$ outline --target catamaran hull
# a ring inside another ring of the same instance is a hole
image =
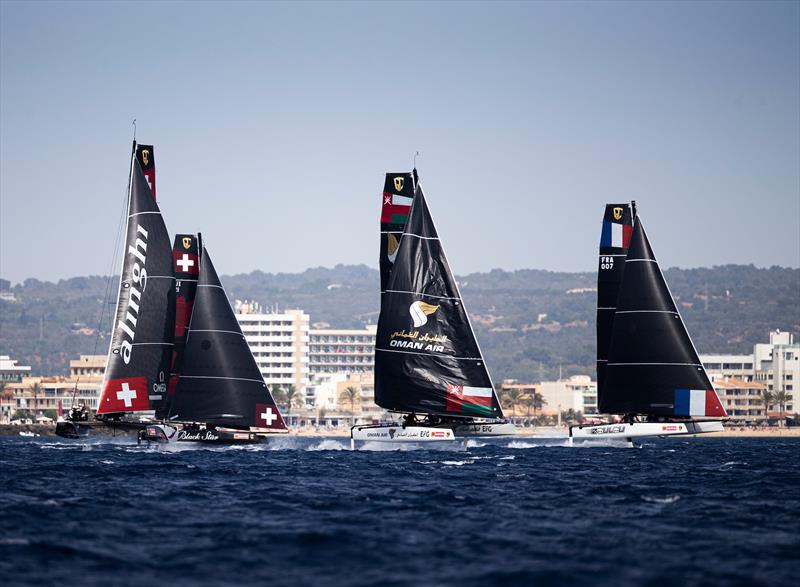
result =
[[[85,438],[89,436],[92,427],[88,424],[74,422],[67,420],[59,420],[56,424],[56,435],[64,438],[75,439]]]
[[[576,440],[628,439],[646,437],[684,435],[718,432],[723,430],[722,421],[688,421],[686,422],[644,422],[607,424],[591,426],[571,426],[570,431],[570,438]]]
[[[495,436],[512,436],[517,434],[517,429],[514,424],[507,422],[501,423],[476,423],[456,425],[451,427],[456,437]]]
[[[140,432],[138,439],[139,443],[175,444],[196,443],[222,445],[255,444],[265,442],[265,438],[252,432],[244,431],[209,429],[196,430],[177,428],[172,426],[159,424],[157,425],[150,425]]]
[[[455,440],[455,435],[451,429],[425,426],[387,426],[355,426],[351,428],[351,441],[369,441],[401,443],[438,442]]]

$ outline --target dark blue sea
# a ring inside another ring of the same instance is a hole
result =
[[[530,438],[489,442],[472,440],[454,447],[393,450],[383,444],[352,453],[344,439],[282,438],[269,447],[163,450],[138,447],[130,437],[72,441],[49,438],[1,438],[0,443],[0,585],[317,585],[322,586],[661,585],[800,585],[800,438],[713,438],[653,440],[632,449],[617,443],[589,448]]]

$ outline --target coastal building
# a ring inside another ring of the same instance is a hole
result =
[[[714,376],[740,379],[746,381],[752,381],[755,377],[755,371],[753,354],[746,355],[738,354],[705,354],[699,357],[707,373],[713,378]]]
[[[330,373],[315,375],[304,396],[306,408],[314,410],[318,413],[331,415],[335,413],[362,423],[381,421],[385,415],[385,410],[374,403],[374,375],[370,373]],[[352,402],[350,396],[352,388]]]
[[[309,315],[298,309],[267,313],[257,303],[237,300],[234,306],[236,317],[238,321],[266,383],[273,389],[293,384],[302,393],[309,382]]]
[[[10,358],[10,356],[4,355],[0,355],[0,382],[18,382],[22,380],[22,378],[30,374],[31,367],[18,365],[18,361]]]
[[[786,392],[790,399],[785,405],[785,411],[791,414],[800,412],[800,343],[795,343],[792,334],[778,330],[770,332],[770,342],[756,344],[754,348],[754,359],[757,381],[766,385],[769,391],[778,392]]]
[[[712,376],[712,382],[731,422],[743,424],[754,424],[765,419],[767,414],[763,399],[763,393],[766,389],[766,385],[758,382],[719,376]]]
[[[79,359],[69,361],[69,369],[70,377],[76,380],[102,382],[104,377],[107,359],[107,355],[80,355]]]
[[[372,373],[374,369],[374,357],[375,341],[377,325],[370,325],[363,329],[314,329],[310,331],[309,360],[310,373],[313,377],[320,374],[353,373]]]
[[[577,375],[557,381],[542,382],[537,387],[545,402],[541,412],[545,415],[556,415],[560,412],[572,410],[587,415],[597,414],[597,383],[588,376],[584,375]]]
[[[764,384],[765,390],[773,392],[786,392],[790,399],[785,405],[786,413],[800,413],[800,343],[795,343],[793,335],[779,330],[769,332],[769,343],[756,343],[752,354],[716,354],[700,355],[700,359],[709,375],[716,381],[718,377],[737,379],[747,382],[755,382]]]
[[[54,420],[60,404],[66,412],[72,407],[73,401],[85,404],[91,411],[96,411],[99,399],[98,392],[100,380],[59,376],[37,377],[24,377],[21,381],[8,383],[5,390],[0,417],[0,421],[5,422],[11,421],[16,413],[16,419],[22,418],[33,421],[38,417],[44,416]]]

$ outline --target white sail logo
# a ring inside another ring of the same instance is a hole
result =
[[[413,320],[413,326],[417,328],[426,324],[428,320],[427,316],[434,314],[438,310],[439,306],[437,305],[431,305],[421,301],[415,301],[409,308],[409,312]]]
[[[140,306],[141,296],[146,287],[147,275],[145,265],[148,233],[144,228],[137,224],[136,240],[134,245],[129,245],[128,252],[135,260],[131,272],[131,277],[133,284],[125,284],[129,291],[126,310],[124,319],[118,320],[118,327],[123,333],[123,337],[120,352],[125,363],[129,365],[137,322],[140,316]]]

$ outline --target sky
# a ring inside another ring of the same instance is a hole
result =
[[[133,118],[139,142],[155,145],[159,202],[170,232],[201,232],[220,273],[290,272],[347,262],[377,266],[380,196],[385,171],[409,171],[416,151],[421,182],[454,271],[459,275],[494,268],[594,271],[604,203],[635,199],[655,252],[663,267],[695,267],[737,263],[800,267],[800,2],[554,3],[283,3],[13,2],[0,2],[0,276],[15,283],[30,277],[49,280],[119,271],[113,250],[126,195]]]

